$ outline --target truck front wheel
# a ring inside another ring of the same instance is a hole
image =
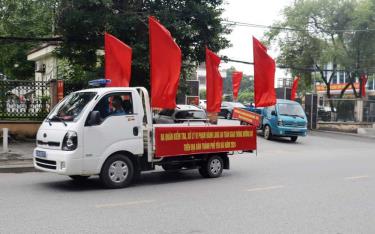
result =
[[[291,139],[292,142],[296,142],[298,138],[298,136],[292,136]]]
[[[216,178],[221,176],[223,169],[224,164],[223,159],[219,156],[210,156],[207,161],[199,168],[199,172],[203,177],[208,178]]]
[[[134,166],[132,162],[129,157],[125,155],[117,154],[112,156],[105,162],[103,166],[100,174],[100,178],[102,182],[106,187],[111,188],[121,188],[126,187],[130,185],[133,179],[135,170],[134,171]]]

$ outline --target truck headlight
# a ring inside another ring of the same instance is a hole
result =
[[[77,139],[77,133],[74,131],[68,131],[65,135],[62,144],[62,150],[71,151],[75,150],[77,147],[78,140]]]
[[[283,122],[280,118],[277,123],[279,127],[280,126],[283,126]]]

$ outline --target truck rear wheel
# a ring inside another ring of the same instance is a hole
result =
[[[267,125],[264,127],[263,134],[265,139],[270,140],[272,138],[272,134],[271,129],[269,125]]]
[[[112,156],[105,162],[103,166],[100,174],[100,178],[102,182],[106,187],[111,188],[121,188],[129,186],[133,180],[135,169],[134,171],[134,166],[132,162],[129,157],[121,154],[117,154]]]
[[[206,178],[216,178],[221,176],[223,170],[224,164],[223,159],[219,156],[210,156],[207,161],[199,168],[199,172],[201,175],[202,176]]]

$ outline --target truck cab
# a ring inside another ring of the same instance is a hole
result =
[[[294,101],[281,99],[277,99],[276,105],[267,107],[261,109],[262,115],[262,120],[261,124],[263,133],[265,139],[270,140],[273,136],[284,137],[290,137],[291,141],[295,142],[299,136],[307,136],[307,119],[304,111],[302,107],[299,103]]]
[[[80,176],[99,174],[106,155],[110,155],[116,152],[122,152],[133,155],[143,155],[144,151],[142,126],[144,114],[142,106],[142,101],[139,94],[135,89],[125,88],[99,88],[97,89],[89,89],[72,93],[54,108],[43,122],[38,131],[37,136],[37,146],[34,152],[34,163],[35,167],[44,170],[72,176]]]

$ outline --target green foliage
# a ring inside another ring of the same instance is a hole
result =
[[[245,103],[249,103],[253,101],[253,96],[254,88],[253,77],[251,76],[244,75],[241,81],[240,88],[238,96],[238,101],[241,102]],[[232,74],[235,70],[236,71],[235,67],[232,67],[226,70],[226,76],[223,80],[223,90],[224,96],[223,100],[228,101],[233,101],[233,93]]]
[[[204,99],[205,101],[206,97],[206,90],[204,89],[200,90],[199,91],[199,97],[200,99]]]
[[[244,92],[240,92],[238,96],[238,101],[242,103],[249,103],[253,102],[254,98],[254,96],[253,92],[247,91],[242,91]]]
[[[31,37],[41,37],[53,34],[52,33],[53,17],[53,11],[57,4],[57,0],[41,0],[37,1],[33,0],[20,0],[16,1],[12,0],[0,0],[0,36]],[[16,43],[11,41],[0,42],[0,72],[13,79],[29,79],[34,77],[34,63],[26,60],[26,56],[29,51],[37,45],[37,43],[32,43],[20,42]]]
[[[372,0],[353,1],[343,0],[296,0],[294,4],[284,9],[283,13],[284,19],[274,24],[275,28],[266,33],[266,37],[269,43],[277,43],[280,49],[281,53],[276,62],[291,68],[293,75],[300,74],[304,82],[300,82],[302,87],[307,90],[311,90],[311,70],[302,70],[297,68],[316,68],[320,73],[321,79],[327,86],[331,83],[333,76],[327,78],[322,71],[324,66],[329,63],[333,64],[334,69],[337,68],[344,69],[349,73],[353,73],[368,72],[373,66],[375,59],[373,55],[375,52],[375,30],[366,31],[366,29],[375,29],[375,2]],[[284,27],[296,29],[297,30],[283,30]],[[330,96],[329,89],[326,93]]]
[[[103,37],[105,30],[123,41],[133,49],[132,77],[131,85],[149,87],[149,67],[148,26],[148,16],[152,15],[158,18],[163,25],[169,30],[182,50],[184,64],[182,73],[183,81],[189,77],[191,69],[196,67],[198,63],[203,62],[205,58],[204,49],[206,45],[215,52],[227,47],[230,43],[222,35],[229,33],[229,29],[221,24],[221,16],[223,9],[221,9],[222,0],[210,0],[194,1],[184,0],[152,1],[78,0],[62,0],[58,12],[58,32],[65,40],[58,54],[67,59],[73,64],[77,64],[86,70],[96,70],[97,64],[95,51],[104,46]]]

